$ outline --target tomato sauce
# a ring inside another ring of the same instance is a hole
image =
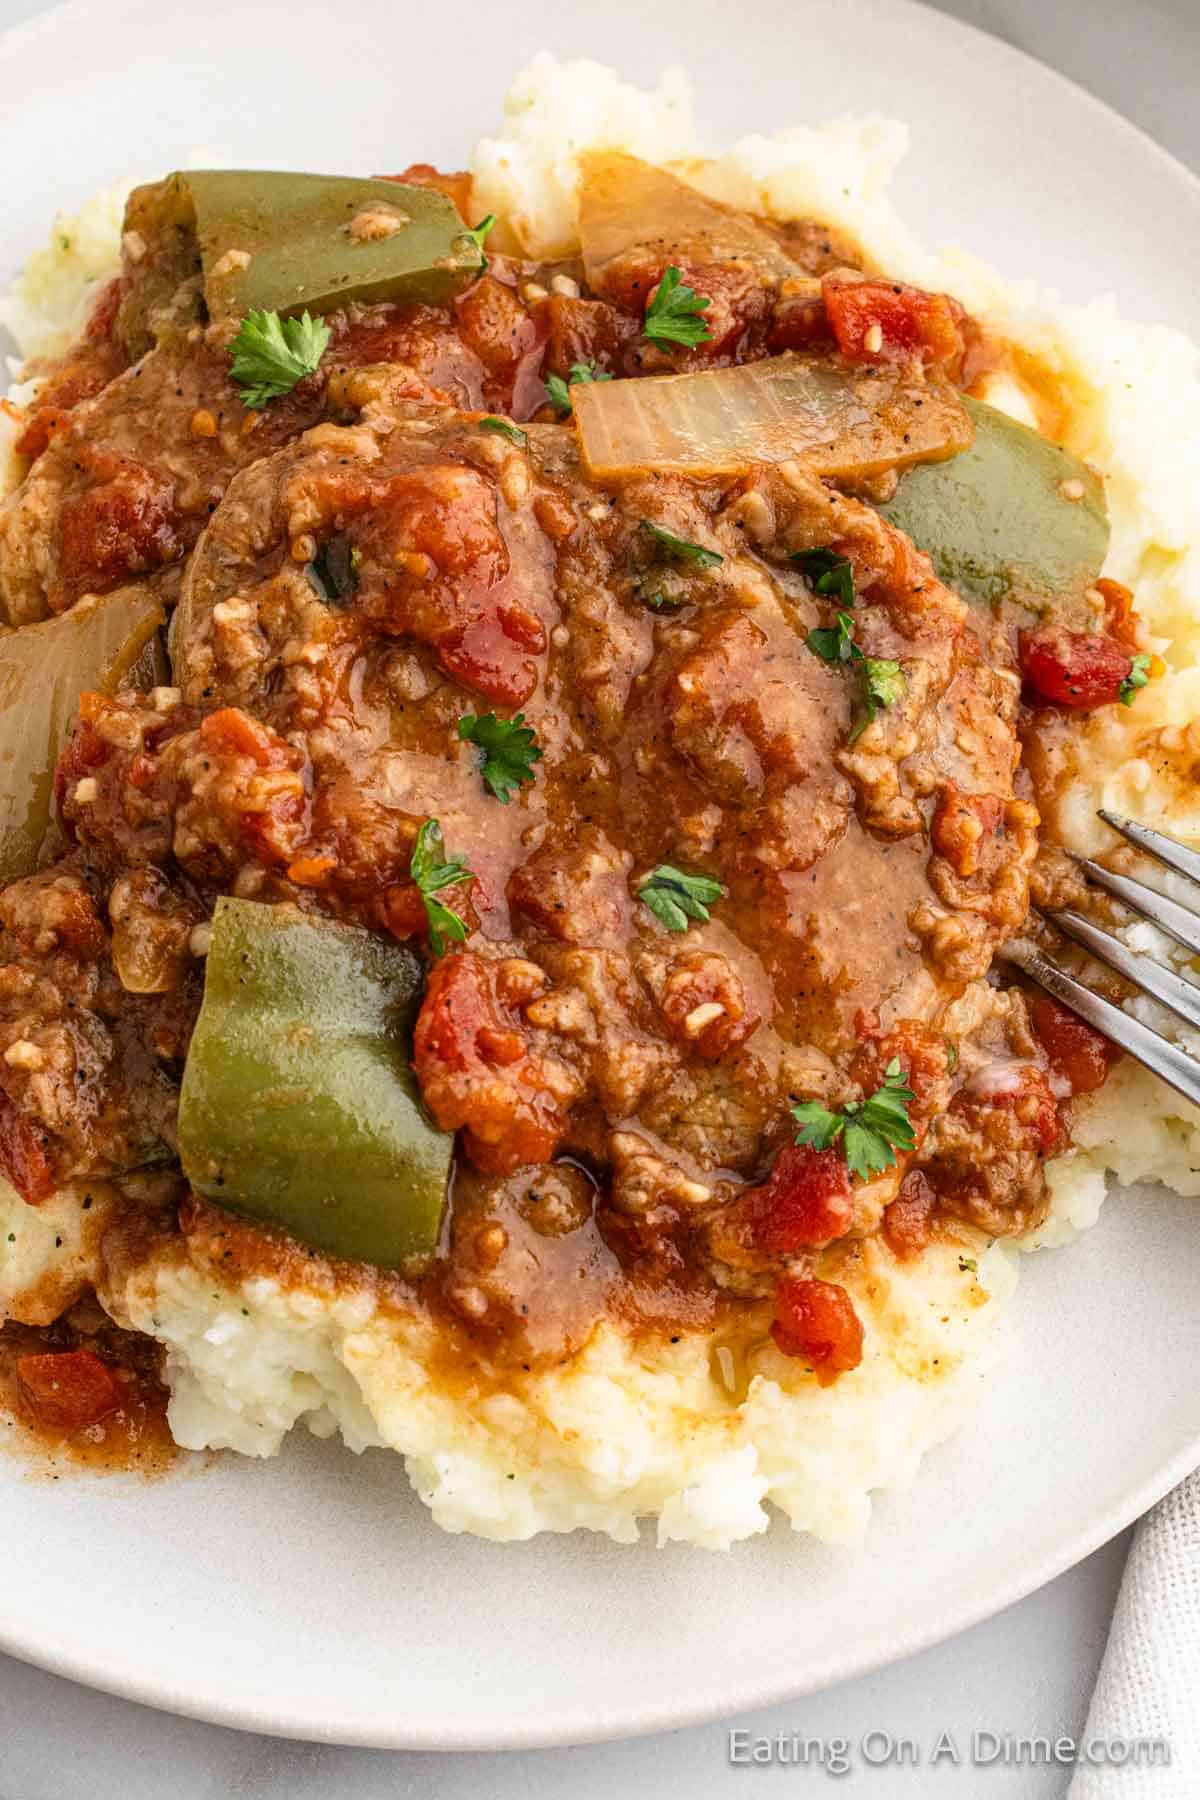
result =
[[[170,1468],[180,1455],[166,1422],[167,1390],[161,1376],[162,1349],[151,1339],[117,1329],[93,1302],[84,1302],[56,1325],[36,1329],[10,1322],[0,1326],[0,1409],[17,1425],[18,1443],[33,1446],[55,1465],[63,1462],[88,1470],[158,1475]]]

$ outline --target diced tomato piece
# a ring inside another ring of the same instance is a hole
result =
[[[69,428],[72,416],[68,406],[39,406],[31,413],[14,447],[18,455],[33,460],[40,456],[54,438]]]
[[[486,1173],[508,1173],[519,1166],[548,1161],[565,1130],[565,1118],[548,1069],[531,1047],[521,1007],[543,990],[544,980],[525,963],[488,960],[469,951],[444,955],[432,969],[414,1033],[413,1065],[427,1107],[443,1130],[465,1127],[464,1147],[474,1164]]]
[[[429,935],[429,919],[423,895],[415,882],[410,881],[387,886],[380,895],[373,909],[381,924],[392,936],[402,941],[412,938],[427,939]],[[480,907],[483,902],[483,885],[477,877],[442,891],[438,897],[442,904],[462,920],[469,935],[479,929]]]
[[[954,782],[948,782],[941,791],[931,827],[931,840],[935,851],[947,861],[961,878],[968,879],[980,872],[981,846],[998,831],[1003,813],[1003,801],[996,795],[963,793]]]
[[[398,174],[384,175],[376,178],[400,183],[437,189],[447,196],[456,207],[466,224],[473,227],[478,221],[471,218],[473,177],[470,171],[443,172],[430,163],[414,163]]]
[[[313,853],[301,855],[290,864],[287,871],[288,878],[298,886],[316,888],[323,886],[337,866],[337,858],[326,854]]]
[[[736,263],[690,264],[685,261],[681,266],[682,281],[710,303],[699,316],[710,337],[690,351],[691,360],[707,362],[725,360],[743,355],[764,339],[770,318],[771,292],[751,265]]]
[[[126,1392],[120,1375],[90,1350],[75,1350],[26,1355],[17,1359],[16,1372],[22,1396],[40,1423],[64,1431],[77,1431],[96,1423],[120,1407]]]
[[[545,626],[528,604],[528,592],[511,571],[508,548],[499,524],[494,488],[479,471],[454,464],[433,464],[396,475],[376,492],[370,514],[356,529],[355,539],[363,557],[355,606],[382,631],[429,644],[446,672],[497,702],[518,706],[534,689],[538,671],[535,655],[546,647]]]
[[[260,769],[282,768],[292,763],[295,754],[290,746],[267,727],[238,708],[221,708],[207,716],[200,725],[199,738],[204,748],[218,755],[233,754],[249,757]]]
[[[80,697],[80,711],[56,765],[54,788],[56,807],[61,815],[64,802],[80,779],[107,763],[114,749],[97,731],[93,720],[107,701],[105,696],[85,693]],[[74,836],[73,828],[68,826],[69,835]]]
[[[1019,635],[1021,672],[1026,683],[1039,697],[1073,709],[1087,709],[1117,701],[1121,684],[1131,673],[1132,657],[1123,646],[1107,635],[1076,632],[1050,625]]]
[[[428,916],[422,893],[414,881],[389,886],[380,897],[379,910],[381,921],[389,932],[399,940],[425,936],[428,929]],[[454,896],[453,890],[448,890],[440,896],[444,904],[450,904]]]
[[[486,370],[485,401],[518,419],[526,419],[541,405],[544,391],[539,370],[549,331],[549,319],[541,309],[536,316],[524,306],[512,288],[489,274],[477,281],[453,304],[461,338],[480,360]]]
[[[946,1037],[917,1019],[900,1019],[887,1033],[859,1033],[867,1039],[851,1065],[851,1076],[866,1096],[885,1083],[889,1066],[896,1060],[915,1098],[908,1106],[914,1124],[930,1117],[944,1099],[944,1083],[949,1072],[950,1052]]]
[[[636,324],[606,301],[595,299],[553,294],[545,301],[538,303],[538,310],[546,320],[548,332],[543,367],[544,374],[554,373],[566,380],[574,364],[596,364],[601,371],[609,371],[624,346],[636,333]]]
[[[788,1144],[780,1151],[767,1181],[741,1196],[755,1244],[769,1254],[784,1254],[829,1243],[847,1232],[853,1217],[852,1185],[844,1155],[838,1147],[819,1151],[810,1145]]]
[[[437,643],[438,660],[449,675],[493,700],[512,706],[520,704],[532,690],[536,676],[536,664],[522,651],[522,640],[528,641],[529,633],[523,622],[530,617],[523,609],[498,610],[491,618],[474,621],[460,633],[446,636]]]
[[[27,1204],[36,1205],[50,1196],[55,1186],[53,1172],[46,1153],[44,1136],[16,1105],[4,1091],[0,1089],[0,1172]]]
[[[1122,1053],[1113,1043],[1073,1013],[1061,1006],[1048,995],[1038,993],[1027,997],[1034,1030],[1055,1073],[1067,1082],[1073,1094],[1091,1092],[1101,1087],[1107,1078],[1110,1068]]]
[[[230,825],[261,862],[290,865],[297,856],[304,833],[309,798],[302,777],[305,755],[267,726],[236,708],[222,708],[203,719],[197,735],[199,744],[215,760],[225,763],[218,804]],[[280,777],[289,770],[297,779],[265,784],[259,777],[262,770]]]
[[[937,1202],[936,1194],[920,1170],[912,1170],[905,1177],[898,1197],[884,1209],[882,1230],[885,1240],[895,1255],[904,1261],[918,1254],[929,1244],[932,1215]]]
[[[669,266],[679,270],[680,284],[709,303],[694,316],[708,335],[692,347],[666,347],[673,367],[737,360],[765,343],[771,315],[772,293],[751,261],[695,262],[679,256],[664,258],[658,244],[642,244],[608,262],[598,279],[604,298],[644,320]],[[645,367],[646,345],[638,349],[637,366]]]
[[[857,1367],[862,1359],[863,1329],[849,1296],[843,1286],[815,1279],[784,1276],[778,1284],[775,1296],[775,1317],[771,1327],[772,1337],[782,1353],[807,1360],[822,1386],[830,1385],[841,1374]]]
[[[182,547],[173,480],[133,460],[108,452],[93,451],[81,444],[76,456],[94,477],[94,483],[68,498],[61,509],[58,572],[49,597],[53,611],[65,611],[86,592],[104,593],[131,575],[147,572],[175,559]]]
[[[826,312],[840,351],[848,360],[874,362],[923,361],[949,364],[962,356],[964,345],[962,331],[963,309],[949,296],[885,281],[851,281],[839,276],[826,276],[821,285]]]
[[[1106,628],[1109,636],[1134,652],[1141,648],[1140,635],[1140,623],[1134,608],[1134,597],[1132,591],[1123,584],[1108,578],[1100,578],[1094,585],[1104,600]]]

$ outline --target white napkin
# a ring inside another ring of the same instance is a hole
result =
[[[1141,1519],[1127,1561],[1102,1666],[1090,1708],[1082,1747],[1098,1742],[1105,1747],[1106,1762],[1080,1762],[1069,1790],[1069,1800],[1196,1800],[1200,1793],[1200,1474],[1198,1470]],[[1131,1745],[1138,1739],[1166,1739],[1171,1763],[1136,1762],[1132,1752],[1122,1768],[1115,1765],[1120,1743]]]

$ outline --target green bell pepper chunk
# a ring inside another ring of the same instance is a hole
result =
[[[976,427],[973,447],[946,461],[922,465],[901,477],[895,496],[878,510],[931,556],[940,579],[968,599],[995,607],[1007,601],[1042,615],[1052,609],[1063,621],[1079,602],[1081,622],[1091,619],[1081,597],[1099,576],[1107,549],[1109,529],[1102,482],[1082,461],[984,402],[962,397]]]
[[[453,1137],[435,1129],[422,1110],[407,1047],[423,984],[421,966],[412,952],[355,928],[308,916],[291,905],[269,905],[225,897],[215,906],[203,1001],[186,1063],[179,1109],[179,1145],[184,1174],[198,1193],[244,1217],[281,1229],[313,1249],[388,1268],[436,1247],[451,1164]]]
[[[210,318],[238,318],[254,307],[281,313],[324,313],[354,301],[444,304],[480,274],[481,252],[449,198],[436,189],[375,179],[265,171],[179,171],[131,193],[125,217],[128,289],[120,313],[120,331],[132,355],[141,354],[156,337],[155,324],[189,277],[200,276]]]

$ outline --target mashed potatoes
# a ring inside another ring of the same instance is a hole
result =
[[[568,1366],[496,1378],[486,1363],[435,1379],[429,1322],[380,1309],[373,1295],[257,1278],[234,1284],[174,1243],[118,1278],[92,1266],[104,1303],[118,1320],[165,1344],[173,1429],[180,1443],[271,1456],[293,1426],[402,1453],[414,1486],[441,1526],[503,1539],[585,1527],[631,1541],[643,1516],[657,1515],[659,1537],[719,1548],[767,1528],[769,1501],[798,1529],[841,1542],[865,1526],[873,1491],[907,1484],[925,1451],[952,1431],[996,1353],[997,1326],[1016,1279],[1017,1257],[962,1231],[907,1268],[873,1240],[839,1271],[867,1333],[863,1364],[827,1390],[768,1340],[714,1345],[704,1336],[635,1340],[605,1325]],[[888,200],[888,182],[908,143],[904,126],[870,118],[745,138],[716,160],[701,160],[687,81],[676,71],[643,93],[597,65],[538,58],[513,83],[501,132],[478,145],[474,162],[479,210],[501,214],[532,255],[565,255],[574,247],[577,153],[609,146],[675,165],[717,198],[784,217],[813,214],[850,231],[880,265],[923,286],[948,289],[1053,369],[1070,401],[1065,441],[1106,473],[1114,527],[1108,573],[1130,585],[1171,671],[1127,712],[1109,707],[1090,724],[1060,829],[1078,850],[1098,848],[1097,802],[1153,818],[1200,844],[1200,813],[1182,776],[1200,749],[1190,721],[1200,715],[1200,549],[1190,534],[1200,514],[1200,391],[1194,346],[1173,331],[1123,324],[1109,300],[1067,307],[962,255],[930,255],[907,232]],[[1058,1243],[1096,1219],[1109,1169],[1126,1181],[1153,1174],[1186,1193],[1200,1190],[1200,1116],[1126,1063],[1080,1114],[1076,1149],[1051,1167],[1052,1214],[1027,1247]],[[121,195],[111,192],[56,229],[0,311],[24,354],[50,351],[70,337],[94,284],[116,265]],[[35,1216],[8,1190],[0,1193],[0,1300],[19,1312],[35,1292],[66,1291],[95,1260],[79,1194],[65,1194]]]
[[[926,1451],[954,1431],[994,1356],[995,1326],[1015,1283],[1014,1260],[997,1245],[987,1250],[964,1229],[960,1242],[935,1245],[919,1264],[902,1266],[873,1241],[849,1270],[840,1272],[867,1330],[864,1361],[834,1387],[821,1389],[798,1361],[780,1354],[769,1339],[713,1347],[705,1335],[629,1343],[617,1329],[602,1327],[569,1366],[496,1379],[486,1362],[459,1372],[452,1386],[430,1378],[435,1330],[426,1320],[385,1311],[369,1293],[290,1287],[260,1275],[236,1284],[170,1246],[115,1283],[99,1273],[100,1296],[119,1323],[151,1334],[166,1345],[172,1431],[181,1444],[269,1457],[298,1423],[324,1438],[338,1431],[351,1450],[387,1446],[404,1455],[413,1485],[442,1527],[505,1540],[586,1527],[632,1542],[641,1516],[658,1515],[658,1536],[720,1549],[767,1528],[769,1500],[799,1528],[834,1543],[853,1538],[869,1519],[872,1490],[907,1485]],[[21,1308],[24,1282],[57,1265],[69,1274],[76,1264],[44,1234],[28,1237],[31,1210],[9,1189],[0,1189],[0,1237],[22,1232],[26,1249],[0,1268],[0,1295]],[[79,1195],[57,1197],[54,1223],[79,1242]]]

